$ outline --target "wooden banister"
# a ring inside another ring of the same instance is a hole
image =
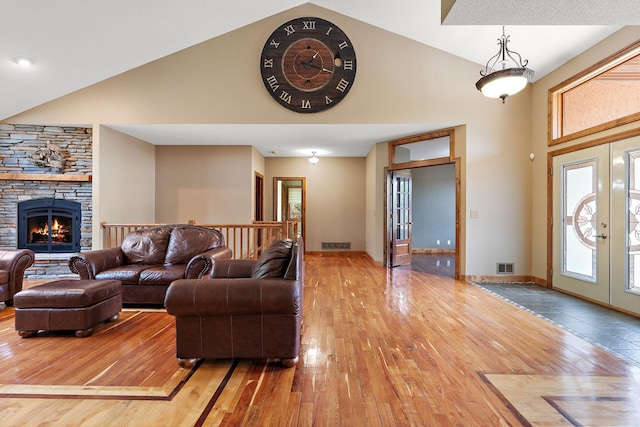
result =
[[[233,252],[233,259],[257,259],[265,248],[275,240],[297,236],[299,227],[297,221],[278,222],[272,221],[257,221],[250,224],[198,224],[193,220],[189,220],[187,225],[192,225],[220,230],[225,239],[225,243]],[[100,224],[103,231],[103,248],[110,248],[119,246],[126,235],[136,230],[170,224],[111,224],[104,222]]]

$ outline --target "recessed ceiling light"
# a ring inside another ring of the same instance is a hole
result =
[[[15,62],[19,65],[25,67],[29,67],[33,64],[32,60],[26,57],[21,56],[19,57],[14,58],[14,62]]]

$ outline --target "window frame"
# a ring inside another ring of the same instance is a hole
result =
[[[548,90],[548,146],[556,145],[568,141],[617,127],[640,120],[640,111],[632,114],[603,123],[566,135],[561,135],[564,114],[562,102],[562,95],[566,92],[604,73],[626,61],[640,54],[640,40],[607,57],[581,72],[569,78]]]
[[[451,128],[432,132],[428,132],[417,135],[397,139],[388,142],[389,170],[395,170],[427,166],[437,165],[453,161],[455,150],[455,129]],[[429,140],[438,139],[444,137],[449,137],[449,156],[424,160],[403,162],[395,162],[395,148],[402,145],[420,142],[428,143]]]

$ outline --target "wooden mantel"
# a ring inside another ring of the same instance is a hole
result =
[[[33,174],[11,173],[0,173],[0,180],[8,180],[31,181],[47,181],[70,182],[92,182],[92,175],[84,175],[62,174]]]

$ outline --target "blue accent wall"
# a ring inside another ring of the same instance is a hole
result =
[[[411,169],[412,177],[413,194],[412,203],[413,222],[412,229],[412,248],[417,249],[455,249],[455,164],[449,164]],[[439,239],[440,245],[436,244]]]

